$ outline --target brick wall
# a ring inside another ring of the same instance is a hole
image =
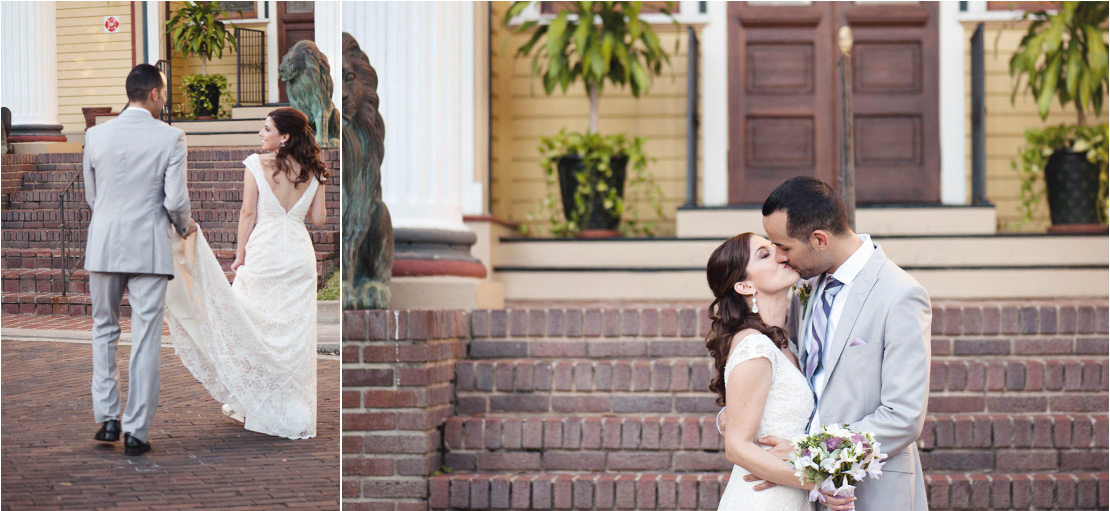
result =
[[[342,492],[345,510],[416,511],[425,509],[428,496],[427,478],[441,467],[441,426],[454,412],[452,404],[454,365],[464,354],[463,340],[468,334],[467,314],[461,311],[345,311],[342,359],[342,429],[343,475]]]
[[[435,462],[454,469],[451,473],[431,475],[424,490],[429,509],[531,508],[536,509],[681,508],[714,510],[730,469],[711,415],[718,409],[706,387],[712,371],[702,338],[710,325],[706,309],[692,306],[538,307],[458,313],[467,327],[456,340],[458,353],[437,382],[451,388],[447,413],[435,416],[443,436],[438,445],[419,444],[443,456]],[[937,301],[933,307],[931,393],[928,418],[919,441],[931,509],[1106,509],[1110,492],[1107,481],[1108,449],[1108,303],[1100,300],[1051,300],[1035,302],[1005,301]],[[435,357],[417,340],[390,342],[381,338],[403,338],[413,319],[396,321],[392,312],[356,312],[345,328],[344,368],[374,370],[380,373],[345,373],[344,424],[350,437],[399,429],[393,421],[367,428],[347,421],[366,413],[400,413],[410,408],[389,408],[390,394],[367,394],[374,386],[350,387],[374,374],[383,390],[402,391],[410,387],[390,382],[390,368],[427,369],[449,359]],[[344,473],[345,507],[356,497],[369,509],[394,509],[373,499],[384,478],[412,483],[405,507],[420,493],[419,480],[391,465],[370,475],[358,463]],[[385,457],[367,452],[365,439],[344,441],[346,461]],[[381,355],[375,362],[365,359],[367,353]],[[383,351],[365,351],[377,342]]]

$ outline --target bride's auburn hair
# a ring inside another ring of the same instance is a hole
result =
[[[746,329],[753,329],[769,337],[780,349],[787,346],[787,333],[780,327],[766,325],[758,314],[752,312],[744,297],[734,290],[735,284],[747,279],[747,267],[750,256],[750,244],[753,234],[749,232],[734,236],[717,247],[709,258],[706,269],[709,286],[715,298],[709,307],[709,316],[712,322],[706,341],[706,346],[715,363],[716,374],[710,382],[709,389],[717,395],[716,403],[720,406],[725,406],[725,389],[724,370],[730,353],[731,341],[735,334]]]
[[[322,184],[327,182],[330,173],[320,156],[321,149],[315,140],[313,131],[305,114],[293,108],[283,107],[272,111],[268,115],[280,134],[289,135],[289,139],[283,146],[279,146],[275,151],[276,169],[273,174],[274,179],[280,173],[284,173],[292,179],[295,185],[308,182],[311,177],[317,178]],[[294,170],[290,160],[294,160],[301,165],[301,169],[299,173]]]

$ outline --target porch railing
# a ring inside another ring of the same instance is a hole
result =
[[[264,31],[236,27],[235,32],[236,41],[237,93],[237,105],[264,105],[266,97],[266,81],[265,64],[266,47]]]
[[[167,101],[159,115],[160,120],[172,125],[172,109],[173,105],[172,96],[173,98],[172,90],[173,82],[172,65],[169,60],[163,59],[156,62],[156,67],[166,75],[167,87]]]
[[[84,250],[77,250],[81,244],[80,233],[86,230],[91,213],[83,197],[78,194],[84,191],[83,182],[83,172],[79,169],[63,188],[59,194],[60,231],[61,251],[62,296],[67,296],[70,278],[82,265],[84,258]]]

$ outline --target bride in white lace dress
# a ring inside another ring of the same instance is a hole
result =
[[[288,107],[270,112],[261,131],[262,149],[270,154],[252,155],[245,160],[243,205],[239,217],[234,284],[229,286],[226,276],[202,234],[175,241],[175,276],[167,289],[167,315],[176,353],[188,369],[223,406],[224,413],[243,422],[247,430],[294,439],[311,438],[316,434],[316,300],[317,278],[315,250],[305,224],[306,216],[319,227],[326,221],[324,184],[329,176],[304,114]]]
[[[724,436],[726,458],[735,465],[718,507],[720,511],[758,510],[763,511],[812,511],[814,506],[807,499],[813,484],[800,482],[787,462],[760,446],[756,440],[770,435],[794,440],[804,434],[814,407],[814,397],[793,353],[788,350],[785,328],[790,302],[789,290],[800,278],[791,267],[775,262],[775,247],[767,240],[749,232],[730,238],[714,251],[707,264],[707,278],[716,300],[709,307],[712,324],[706,345],[714,360],[718,375],[710,382],[710,389],[716,393],[718,405],[725,405]],[[743,480],[749,473],[775,485],[768,489],[756,492],[756,483]],[[830,499],[828,505],[831,510],[854,509],[849,499]]]

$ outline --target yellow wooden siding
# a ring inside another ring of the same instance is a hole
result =
[[[125,87],[126,77],[132,67],[132,36],[131,1],[104,1],[100,2],[58,2],[56,12],[58,84],[58,115],[65,134],[82,134],[86,126],[81,107],[109,106],[118,113],[127,102]],[[110,15],[120,16],[120,31],[113,34],[103,32],[103,18]]]
[[[508,30],[500,23],[509,4],[505,2],[492,2],[491,33],[491,190],[492,214],[506,220],[547,228],[546,219],[528,220],[526,216],[546,191],[537,148],[540,136],[554,134],[564,127],[569,131],[586,131],[589,117],[589,102],[581,81],[564,93],[558,89],[550,96],[545,95],[541,80],[530,78],[530,59],[513,57],[516,48],[528,39],[524,34],[511,36],[502,55],[501,48]],[[687,46],[685,30],[677,31],[670,25],[656,25],[665,50],[673,54],[676,39],[680,40],[679,52],[671,55],[671,65],[655,78],[649,92],[636,100],[628,88],[607,87],[601,95],[599,129],[602,134],[622,133],[650,138],[645,148],[647,155],[659,161],[649,164],[648,170],[663,190],[664,217],[657,235],[674,235],[674,210],[685,201],[686,148],[685,138]],[[638,208],[642,216],[648,215],[646,204],[628,204]]]
[[[985,24],[984,39],[985,43],[984,62],[985,71],[986,119],[987,199],[995,205],[1000,230],[1043,231],[1049,224],[1047,203],[1042,200],[1033,223],[1018,226],[1021,216],[1018,210],[1019,204],[1020,180],[1017,171],[1012,168],[1012,162],[1016,161],[1019,149],[1024,143],[1024,133],[1027,129],[1062,124],[1075,124],[1077,119],[1074,107],[1063,108],[1054,100],[1047,119],[1043,122],[1037,113],[1036,104],[1028,90],[1019,90],[1013,104],[1010,100],[1013,82],[1009,74],[1009,61],[1025,33],[1028,23],[1008,22],[991,22]],[[968,168],[970,173],[970,135],[970,43],[967,47],[966,83],[968,112],[967,127]],[[966,23],[965,28],[968,42],[978,23]],[[1107,111],[1104,107],[1100,120],[1107,123]]]

